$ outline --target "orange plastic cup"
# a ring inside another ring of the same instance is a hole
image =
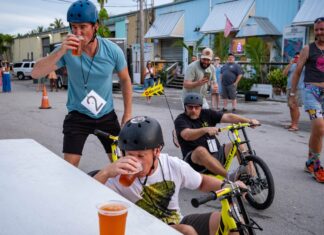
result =
[[[143,170],[143,167],[141,163],[138,163],[137,170],[136,172],[132,172],[128,174],[122,174],[119,179],[119,183],[125,187],[129,187],[135,180],[137,176],[137,174]]]
[[[72,55],[77,56],[81,56],[82,53],[81,42],[84,38],[81,36],[77,35],[76,37],[80,40],[79,43],[78,47],[77,48],[72,50]]]
[[[108,201],[108,202],[100,204],[97,206],[98,210],[99,220],[100,235],[125,235],[126,219],[128,212],[129,204],[125,202],[121,201]]]

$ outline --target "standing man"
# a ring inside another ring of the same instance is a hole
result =
[[[298,63],[292,79],[292,83],[289,100],[290,105],[297,107],[297,101],[296,97],[297,85],[304,66],[305,66],[305,76],[304,81],[305,85],[304,92],[304,108],[306,112],[308,112],[311,122],[311,131],[309,141],[308,159],[305,165],[305,171],[311,173],[314,178],[320,183],[324,183],[324,172],[323,168],[320,164],[320,155],[322,150],[324,131],[324,122],[323,118],[324,106],[324,17],[319,17],[314,22],[314,32],[316,40],[302,49]]]
[[[182,99],[183,100],[187,93],[191,92],[195,92],[201,94],[203,98],[203,108],[209,108],[206,98],[208,87],[213,79],[215,81],[215,67],[211,64],[213,57],[213,51],[209,48],[205,48],[202,52],[200,60],[193,62],[189,65],[185,74],[183,86],[183,90]]]
[[[197,56],[196,55],[192,55],[191,59],[191,63],[195,61],[197,61]]]
[[[67,14],[67,21],[69,22],[72,33],[67,36],[63,41],[61,46],[48,56],[41,59],[36,63],[32,73],[32,77],[37,78],[47,75],[48,73],[61,67],[66,66],[69,75],[67,108],[69,113],[65,118],[63,125],[63,135],[64,133],[63,147],[64,159],[74,165],[78,166],[82,153],[85,142],[89,134],[93,134],[94,129],[99,129],[110,133],[113,135],[118,135],[120,128],[117,116],[114,110],[112,90],[112,74],[115,69],[120,79],[121,87],[124,99],[124,112],[121,123],[124,124],[127,120],[131,118],[131,106],[132,98],[131,81],[128,73],[127,64],[122,50],[114,43],[106,39],[97,36],[98,24],[98,13],[96,8],[92,1],[84,0],[80,0],[73,3],[69,8]],[[100,137],[99,138],[107,153],[110,153],[110,141],[104,138]],[[73,55],[71,51],[78,49],[81,55]]]
[[[190,166],[200,173],[206,173],[211,172],[228,178],[227,172],[223,166],[225,164],[226,158],[225,157],[232,146],[231,142],[221,147],[220,144],[216,137],[218,130],[215,124],[222,123],[231,123],[248,122],[256,125],[260,123],[256,120],[247,118],[230,113],[219,112],[209,109],[202,109],[202,97],[197,93],[188,93],[184,101],[185,111],[176,118],[175,125],[177,136],[181,149],[184,161],[188,162]]]
[[[224,104],[223,111],[227,111],[227,105],[228,99],[232,101],[232,111],[234,112],[236,111],[237,103],[236,95],[237,91],[237,87],[239,82],[242,77],[243,73],[243,71],[239,65],[235,63],[235,59],[234,54],[230,53],[228,55],[228,60],[226,64],[222,66],[221,70],[222,92],[222,97],[224,101]]]
[[[302,93],[304,86],[304,69],[301,75],[301,78],[298,83],[298,86],[296,92],[297,106],[290,106],[288,101],[288,104],[290,112],[291,121],[292,122],[288,125],[284,127],[288,129],[288,131],[298,131],[298,126],[300,115],[299,107],[302,107],[303,104]],[[289,102],[289,96],[291,88],[291,83],[293,74],[297,66],[297,64],[300,54],[299,52],[296,52],[294,57],[290,62],[285,68],[283,71],[284,76],[288,76],[287,85],[287,96]]]

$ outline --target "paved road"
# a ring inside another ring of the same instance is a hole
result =
[[[309,124],[307,115],[302,112],[300,131],[295,133],[289,132],[282,127],[290,121],[286,103],[262,100],[248,104],[239,99],[238,114],[259,119],[263,125],[255,130],[249,129],[248,134],[256,151],[268,164],[273,174],[276,186],[276,196],[273,205],[265,211],[257,211],[248,206],[249,211],[253,217],[265,230],[259,234],[283,234],[287,235],[298,234],[309,234],[324,235],[324,205],[323,201],[324,191],[324,186],[317,183],[309,176],[303,172],[309,132]],[[14,80],[12,86],[13,91],[9,93],[0,93],[0,139],[21,138],[30,138],[34,139],[58,155],[62,157],[62,125],[66,110],[65,106],[66,98],[66,91],[48,92],[51,110],[38,110],[41,100],[41,92],[35,92],[35,86],[30,80],[22,81]],[[151,105],[147,105],[144,98],[140,97],[139,93],[134,93],[133,108],[134,115],[149,115],[158,119],[162,124],[166,145],[163,151],[175,156],[181,156],[180,151],[172,145],[171,131],[173,127],[171,116],[164,96],[153,97]],[[97,169],[108,163],[107,158],[101,145],[94,136],[90,136],[84,148],[84,155],[80,164],[80,169],[85,172]],[[192,197],[199,194],[184,189],[181,193],[181,205],[184,214],[210,210],[214,208],[219,208],[218,204],[210,204],[194,209],[189,203]],[[166,93],[173,117],[183,111],[179,99],[180,90],[167,89]],[[122,95],[118,91],[114,93],[116,110],[120,119],[122,113]],[[227,136],[223,134],[219,137],[224,141],[228,141]]]

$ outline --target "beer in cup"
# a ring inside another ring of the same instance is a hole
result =
[[[125,235],[126,219],[128,212],[129,204],[122,201],[112,200],[107,202],[99,204],[97,207],[98,211],[99,221],[100,235]]]
[[[137,174],[143,170],[143,168],[142,164],[138,162],[137,165],[137,171],[133,172],[129,172],[129,174],[124,174],[120,175],[119,182],[122,185],[126,187],[129,187],[135,180],[137,176]]]
[[[80,40],[79,43],[78,47],[77,48],[72,50],[72,55],[77,56],[81,56],[82,50],[81,45],[81,41],[84,40],[83,36],[79,35],[76,35],[76,37]]]

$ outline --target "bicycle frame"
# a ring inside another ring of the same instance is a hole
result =
[[[209,201],[219,199],[221,204],[220,221],[219,226],[215,234],[216,235],[226,235],[232,232],[238,232],[243,233],[242,230],[246,228],[250,234],[255,234],[253,230],[256,229],[263,230],[256,222],[250,219],[246,211],[241,198],[241,189],[237,185],[233,183],[229,183],[229,186],[214,192],[210,192],[208,195],[197,198],[192,199],[191,204],[196,207]],[[236,198],[237,204],[233,202],[233,198]],[[256,227],[252,226],[255,225]]]
[[[100,130],[96,129],[95,131],[94,129],[94,134],[98,136],[99,136],[112,140],[111,147],[112,154],[111,155],[111,159],[113,162],[117,161],[120,155],[120,151],[118,147],[118,136],[115,136]]]
[[[232,146],[227,156],[226,157],[226,161],[224,165],[224,168],[228,171],[231,165],[233,160],[238,152],[239,152],[239,156],[241,154],[239,149],[238,148],[241,144],[245,144],[245,142],[248,146],[249,151],[251,151],[251,148],[248,142],[245,132],[243,132],[244,138],[245,136],[245,141],[241,141],[239,130],[252,125],[248,123],[239,123],[237,124],[233,124],[222,128],[221,127],[219,132],[229,131],[233,133],[232,134],[234,138],[233,140],[231,139]],[[219,175],[215,176],[215,177],[221,180],[225,179],[224,178],[223,176]]]

